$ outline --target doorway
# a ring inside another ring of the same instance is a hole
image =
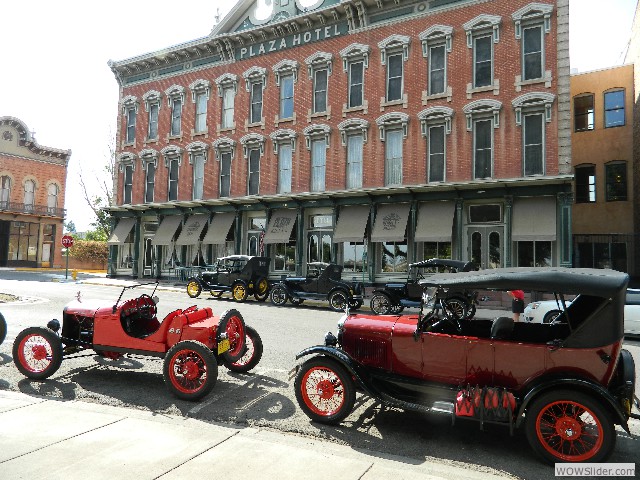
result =
[[[489,226],[471,226],[467,227],[468,251],[468,258],[473,262],[481,269],[486,269],[499,268],[503,266],[504,236],[504,225],[491,225]]]

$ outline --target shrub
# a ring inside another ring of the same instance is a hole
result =
[[[101,241],[91,241],[75,239],[73,247],[70,250],[70,257],[85,261],[106,262],[108,258],[108,253],[109,251],[107,242]]]

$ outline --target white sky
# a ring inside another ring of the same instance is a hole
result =
[[[0,52],[0,116],[14,116],[23,121],[35,134],[40,145],[73,150],[68,172],[66,201],[67,221],[72,220],[79,231],[86,230],[94,219],[93,214],[82,198],[78,182],[78,173],[81,166],[87,180],[103,175],[103,167],[109,154],[109,142],[115,131],[118,96],[117,82],[107,65],[108,59],[121,60],[208,35],[214,25],[218,7],[222,15],[232,8],[233,1],[173,0],[115,0],[94,2],[85,0],[32,0],[28,2],[3,2],[0,11],[0,29],[4,45]],[[583,71],[618,65],[623,62],[637,0],[570,0],[570,43],[571,67]]]

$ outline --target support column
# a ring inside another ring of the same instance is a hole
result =
[[[455,212],[454,232],[453,238],[457,240],[456,244],[452,246],[452,258],[460,260],[464,260],[463,253],[463,246],[466,245],[466,239],[463,234],[463,222],[464,202],[462,198],[456,199]]]
[[[512,229],[513,213],[512,215],[513,207],[513,196],[509,195],[505,197],[505,203],[504,222],[505,226],[504,237],[504,267],[509,267],[513,266],[513,262],[512,253],[513,249],[512,240]]]
[[[570,192],[562,192],[557,194],[558,222],[558,233],[556,243],[558,247],[558,252],[559,266],[568,267],[572,267],[572,230],[571,226],[572,222],[571,216],[571,212],[573,201],[573,194]]]

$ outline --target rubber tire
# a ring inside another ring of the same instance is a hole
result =
[[[330,294],[328,299],[330,307],[333,311],[339,312],[344,311],[345,303],[348,302],[348,295],[344,291],[340,290],[335,290]],[[342,301],[339,300],[342,299]]]
[[[583,392],[570,390],[554,390],[542,394],[534,400],[527,409],[525,421],[525,429],[527,438],[533,450],[549,464],[579,461],[583,462],[596,463],[605,462],[615,447],[616,439],[615,426],[606,409],[596,400],[591,396]],[[552,403],[564,400],[577,403],[590,410],[595,419],[599,420],[601,425],[602,444],[592,457],[573,459],[559,455],[555,455],[548,451],[540,441],[537,432],[538,415]]]
[[[375,293],[372,297],[370,301],[370,307],[373,312],[378,315],[386,315],[390,313],[392,304],[391,299],[386,295],[379,293]]]
[[[338,424],[348,416],[353,409],[355,398],[355,385],[350,374],[335,360],[322,356],[316,356],[303,363],[296,375],[294,384],[295,394],[300,407],[307,416],[313,421],[329,424]],[[333,373],[335,378],[331,384],[335,387],[336,381],[343,386],[344,398],[342,404],[338,406],[337,410],[332,410],[322,413],[318,407],[310,406],[308,402],[311,402],[307,395],[303,393],[303,384],[307,379],[308,373],[314,370],[325,370]]]
[[[286,290],[281,286],[276,285],[271,291],[270,296],[271,303],[277,306],[282,306],[286,304],[288,297]]]
[[[261,359],[263,352],[263,343],[257,331],[252,327],[248,325],[245,325],[245,330],[246,334],[245,339],[245,353],[238,361],[229,363],[225,362],[226,367],[231,371],[237,373],[246,373],[255,367]],[[251,348],[249,345],[251,342]]]
[[[22,374],[29,378],[36,380],[42,380],[47,378],[54,374],[60,367],[63,357],[63,349],[61,340],[54,332],[47,328],[43,327],[29,327],[18,334],[13,344],[12,354],[15,365]],[[21,360],[23,356],[20,351],[22,343],[32,336],[42,336],[51,348],[51,359],[48,365],[41,370],[34,370],[23,364]]]
[[[232,287],[231,293],[233,300],[240,303],[245,301],[248,296],[248,290],[246,286],[239,282],[235,282]]]
[[[243,356],[245,351],[244,346],[244,339],[246,335],[246,325],[242,315],[237,309],[228,309],[221,315],[218,326],[218,336],[223,332],[228,332],[231,345],[231,349],[225,352],[221,355],[225,364],[236,362]],[[234,322],[231,326],[229,323],[234,318]],[[238,338],[243,339],[238,343]],[[232,331],[228,331],[230,327],[232,327]]]
[[[257,301],[264,302],[269,296],[269,286],[268,281],[265,277],[260,277],[254,284],[254,297]],[[263,286],[261,294],[259,290],[261,290],[260,286]]]
[[[3,343],[6,337],[7,331],[7,322],[1,312],[0,315],[0,345]]]
[[[222,296],[223,292],[224,291],[219,291],[211,290],[210,293],[213,297],[218,299]]]
[[[402,313],[405,307],[399,304],[395,304],[397,305],[391,305],[390,308],[390,313],[396,315]]]
[[[189,340],[184,341],[180,341],[170,348],[165,357],[163,368],[163,377],[168,390],[175,396],[180,399],[190,401],[196,401],[211,392],[217,380],[218,372],[218,365],[215,357],[212,351],[205,345],[200,342]],[[197,389],[190,392],[185,389],[180,389],[174,382],[174,376],[171,367],[172,359],[181,353],[189,350],[197,354],[204,363],[207,375],[203,384]]]
[[[199,297],[202,291],[202,285],[197,280],[192,278],[188,280],[187,287],[186,286],[188,296],[191,298],[195,298]]]
[[[547,324],[549,324],[553,322],[561,313],[561,311],[557,310],[551,310],[545,314],[542,320],[542,323]]]

